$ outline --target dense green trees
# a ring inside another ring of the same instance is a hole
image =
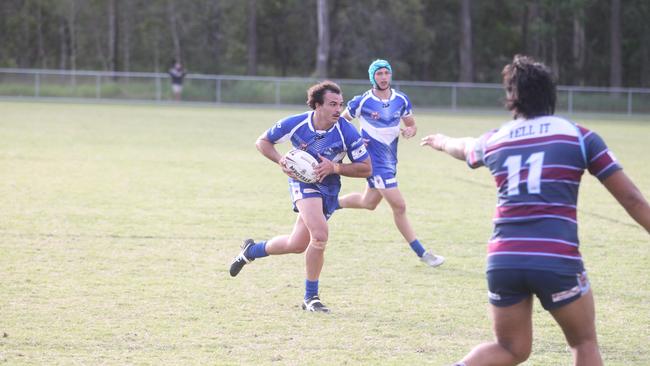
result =
[[[181,58],[192,73],[292,76],[326,75],[333,78],[364,78],[368,62],[379,57],[386,58],[395,64],[396,78],[412,80],[498,82],[500,67],[516,53],[528,53],[553,66],[562,85],[650,87],[650,0],[505,0],[483,1],[461,0],[247,0],[2,0],[0,4],[0,67],[135,71],[164,71],[173,58]]]

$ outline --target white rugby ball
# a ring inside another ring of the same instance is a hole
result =
[[[285,154],[285,164],[287,168],[291,170],[297,179],[306,183],[314,183],[318,181],[318,178],[315,169],[319,162],[311,155],[307,152],[299,149],[292,149]]]

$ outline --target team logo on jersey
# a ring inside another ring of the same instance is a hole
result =
[[[352,158],[355,160],[359,159],[359,158],[365,154],[366,154],[366,149],[365,145],[361,145],[360,147],[352,151]]]
[[[377,112],[372,112],[371,114],[371,118],[377,120],[379,119],[379,113]]]
[[[335,155],[335,152],[333,148],[331,147],[327,148],[321,153],[321,155],[326,156],[330,156]]]

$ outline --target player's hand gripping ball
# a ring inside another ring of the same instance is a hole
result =
[[[286,153],[284,161],[285,161],[285,165],[294,175],[300,181],[307,183],[314,183],[318,181],[318,178],[315,169],[319,162],[311,155],[307,152],[299,149],[292,149]]]

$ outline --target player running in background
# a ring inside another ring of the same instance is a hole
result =
[[[563,118],[554,116],[556,88],[551,72],[546,66],[529,57],[517,55],[503,70],[503,82],[506,93],[506,107],[513,112],[515,119],[477,138],[451,138],[441,134],[430,135],[422,139],[422,144],[447,153],[466,162],[471,168],[488,167],[498,186],[498,201],[494,221],[494,232],[488,244],[487,279],[496,340],[476,346],[458,365],[513,365],[526,361],[531,351],[533,294],[539,298],[542,305],[559,324],[572,351],[575,365],[602,366],[596,335],[594,301],[579,248],[576,212],[578,189],[583,171],[587,170],[598,179],[641,226],[650,232],[650,207],[641,193],[624,172],[600,136],[596,133]]]
[[[282,119],[257,139],[256,147],[263,155],[281,167],[283,172],[289,176],[289,187],[294,209],[298,214],[292,233],[274,237],[268,240],[255,243],[252,239],[245,240],[240,253],[233,260],[230,267],[231,276],[236,276],[245,265],[258,258],[274,255],[305,252],[306,271],[305,292],[302,308],[309,311],[327,313],[331,310],[320,301],[318,290],[320,274],[324,263],[324,252],[328,239],[328,226],[327,221],[338,206],[338,196],[341,186],[340,175],[351,177],[368,177],[371,172],[370,159],[360,135],[353,125],[340,116],[343,105],[343,98],[339,86],[332,82],[327,81],[311,86],[307,93],[308,97],[307,104],[314,110]],[[284,157],[277,151],[274,145],[289,141],[293,147],[305,150],[320,161],[316,169],[319,179],[319,183],[309,184],[297,180],[285,165]],[[351,163],[340,163],[347,154]]]
[[[368,72],[372,88],[363,94],[355,96],[348,104],[343,117],[349,121],[355,118],[359,119],[362,136],[367,143],[367,148],[372,160],[372,176],[367,179],[368,185],[363,193],[352,193],[342,196],[339,200],[340,208],[357,208],[374,210],[383,198],[388,202],[392,210],[395,224],[406,241],[421,260],[431,267],[436,267],[444,263],[444,257],[435,254],[425,249],[418,239],[406,214],[406,203],[397,185],[397,148],[400,131],[400,122],[403,121],[405,127],[401,129],[402,136],[407,139],[415,136],[417,129],[413,115],[411,104],[406,94],[395,90],[391,88],[392,67],[387,61],[379,59],[370,64]]]

